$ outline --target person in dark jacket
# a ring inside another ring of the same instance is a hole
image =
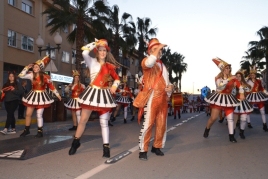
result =
[[[4,99],[5,108],[7,112],[7,117],[5,125],[5,128],[1,131],[0,132],[5,135],[8,134],[14,134],[16,133],[15,124],[15,117],[14,113],[17,108],[19,104],[20,97],[23,93],[23,89],[21,85],[17,81],[15,74],[15,72],[9,72],[8,80],[7,81],[3,86],[3,87],[1,91],[5,94]],[[11,129],[8,128],[11,127]]]

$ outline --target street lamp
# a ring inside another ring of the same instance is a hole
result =
[[[60,32],[56,32],[56,35],[54,37],[54,42],[56,43],[57,47],[51,47],[49,42],[48,44],[45,48],[41,48],[44,46],[44,42],[39,33],[37,40],[36,38],[36,45],[38,46],[38,50],[40,54],[41,57],[41,52],[44,51],[48,51],[49,57],[51,56],[51,50],[53,50],[57,49],[58,51],[60,50],[60,46],[62,42],[62,38],[59,33]]]

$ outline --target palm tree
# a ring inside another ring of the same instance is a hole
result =
[[[183,61],[185,57],[182,55],[176,52],[172,54],[173,62],[172,69],[176,75],[175,79],[171,82],[175,82],[174,81],[176,82],[179,81],[179,85],[178,83],[180,90],[181,88],[181,84],[182,74],[187,71],[188,64],[184,62]]]
[[[139,44],[138,49],[138,55],[140,60],[142,60],[143,59],[146,52],[146,49],[147,45],[145,41],[149,41],[149,40],[152,36],[156,36],[157,28],[150,28],[152,22],[151,19],[146,17],[141,19],[141,18],[138,17],[137,19],[136,28],[137,36]]]
[[[171,50],[168,46],[167,48],[163,48],[162,52],[162,56],[161,59],[165,65],[169,73],[169,80],[172,81],[172,63],[173,65],[172,61],[172,57]]]
[[[134,48],[137,43],[137,41],[135,37],[136,29],[134,22],[132,20],[132,16],[126,12],[122,14],[121,21],[119,19],[119,8],[116,4],[110,8],[110,13],[108,23],[108,28],[109,32],[113,34],[112,37],[111,42],[113,43],[110,43],[112,48],[114,57],[115,57],[118,61],[119,57],[120,48],[124,54],[123,53],[123,58],[125,57],[128,50],[132,48]],[[124,67],[122,72],[123,76],[126,72],[126,70]]]
[[[45,26],[50,28],[50,33],[52,34],[57,31],[74,25],[74,28],[67,37],[68,42],[76,45],[76,69],[81,72],[81,68],[82,52],[81,48],[84,44],[85,41],[89,42],[94,40],[94,37],[98,36],[98,32],[105,32],[106,30],[105,26],[103,23],[105,19],[104,14],[109,14],[109,8],[102,0],[94,1],[91,6],[91,0],[53,0],[53,6],[48,7],[43,13],[48,15],[48,19],[52,20]]]
[[[258,32],[257,30],[257,34],[260,38],[260,40],[258,41],[253,41],[249,42],[250,49],[249,47],[248,52],[246,58],[251,59],[253,63],[251,64],[258,64],[258,67],[262,67],[263,66],[262,59],[264,59],[266,68],[267,70],[268,64],[268,27],[264,26],[266,27],[262,27]],[[266,72],[266,86],[268,86],[268,72]]]

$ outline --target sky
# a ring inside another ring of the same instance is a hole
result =
[[[176,52],[181,54],[185,57],[184,62],[188,64],[187,72],[183,74],[181,82],[182,87],[181,91],[196,94],[201,93],[197,90],[207,86],[211,89],[215,89],[214,78],[220,71],[216,65],[212,62],[212,58],[218,57],[231,64],[233,74],[240,69],[240,62],[248,49],[248,43],[251,41],[258,41],[259,39],[256,32],[263,27],[268,25],[268,0],[175,0],[167,0],[163,1],[155,0],[108,0],[109,6],[118,5],[121,15],[125,12],[131,14],[135,23],[137,22],[137,18],[149,17],[152,21],[151,27],[158,27],[157,37],[161,43],[166,44],[171,49],[172,53]]]

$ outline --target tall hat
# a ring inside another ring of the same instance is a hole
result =
[[[126,84],[127,80],[128,80],[126,75],[123,75],[122,79],[123,78],[122,80],[124,84],[125,82]]]
[[[98,48],[101,47],[105,47],[107,51],[110,51],[110,48],[109,48],[107,40],[103,39],[98,39],[100,40],[95,39],[96,43],[96,48],[94,50],[95,54],[96,53]]]
[[[148,46],[147,53],[149,54],[150,51],[152,47],[157,45],[161,44],[157,38],[152,38],[149,43]]]
[[[253,73],[257,73],[257,71],[256,66],[250,66],[250,74]]]
[[[37,60],[34,64],[40,65],[39,66],[41,70],[45,68],[48,64],[50,61],[50,60],[49,56],[46,56],[42,59]]]
[[[75,76],[80,76],[80,73],[76,70],[72,70],[72,74],[73,78]]]
[[[236,74],[239,73],[241,73],[244,77],[245,75],[246,70],[244,69],[240,69],[236,72]]]
[[[231,64],[229,64],[223,60],[217,57],[218,58],[213,58],[212,61],[217,65],[220,70],[222,70],[227,66],[231,66]]]

